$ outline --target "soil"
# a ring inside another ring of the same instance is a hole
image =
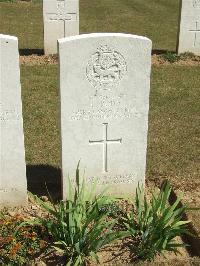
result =
[[[115,265],[129,265],[133,264],[142,265],[182,265],[186,266],[189,265],[193,265],[193,260],[190,256],[185,248],[179,248],[180,254],[176,254],[169,252],[165,252],[165,257],[161,256],[157,256],[154,262],[150,263],[138,261],[135,258],[132,254],[129,248],[130,239],[124,239],[126,240],[121,240],[111,245],[105,247],[102,251],[98,253],[100,261],[100,265],[106,265],[104,266]],[[19,214],[26,218],[31,218],[39,216],[42,217],[46,217],[47,215],[45,211],[36,203],[32,195],[29,195],[28,203],[26,207],[21,208],[17,208],[9,209],[8,214],[12,216]],[[37,258],[35,260],[33,265],[43,266],[46,265],[64,265],[64,258],[54,251],[47,254],[42,254]],[[151,181],[147,181],[146,189],[147,199],[154,188],[155,190],[155,183]],[[195,260],[195,265],[200,265],[200,258]],[[47,196],[42,196],[41,199],[46,202],[48,200]],[[88,265],[93,266],[97,264],[88,261]],[[177,237],[177,243],[182,243],[181,239]],[[127,209],[127,205],[126,202],[122,202],[123,205],[126,204],[125,208]]]
[[[200,57],[198,56],[190,57],[183,59],[179,59],[178,61],[174,62],[173,63],[166,60],[162,55],[158,55],[154,54],[153,56],[152,54],[152,65],[158,66],[163,65],[168,65],[187,66],[199,66],[200,64]],[[23,65],[53,65],[58,64],[58,56],[56,55],[51,56],[39,55],[32,55],[28,56],[20,56],[20,64]]]
[[[20,56],[20,64],[23,65],[53,65],[58,64],[58,58],[55,54],[55,56],[36,55],[32,55],[28,56]]]
[[[183,197],[182,202],[183,203],[189,206],[194,210],[192,210],[187,212],[188,219],[192,221],[193,226],[199,237],[200,239],[200,223],[199,219],[200,215],[200,187],[199,180],[193,180],[193,182],[192,182],[189,180],[185,180],[177,182],[176,181],[175,182],[176,178],[173,178],[173,185],[176,195],[181,195],[181,193],[183,193]]]
[[[132,255],[129,249],[127,248],[128,244],[128,240],[124,240],[126,241],[120,241],[117,243],[112,245],[105,248],[99,253],[100,263],[102,265],[107,265],[105,266],[114,265],[121,265],[137,263],[141,263],[141,260],[140,262],[136,260],[135,259]],[[156,256],[155,260],[151,264],[154,265],[153,263],[161,263],[159,264],[166,263],[170,263],[167,265],[172,265],[174,260],[184,262],[184,265],[191,265],[186,263],[190,261],[190,259],[188,254],[184,247],[179,249],[180,254],[175,255],[174,253],[166,252],[165,253],[165,257],[161,256]],[[182,242],[180,238],[177,238],[177,242],[180,243]]]
[[[178,61],[172,62],[171,62],[167,60],[161,55],[152,54],[152,65],[158,66],[165,65],[169,65],[186,66],[199,66],[200,64],[200,57],[198,56],[191,57],[187,57],[183,59],[184,58],[176,60]]]

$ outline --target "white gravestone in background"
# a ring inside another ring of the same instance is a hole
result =
[[[186,52],[191,52],[197,55],[200,55],[200,0],[182,0],[181,11],[180,24],[179,35],[178,54]]]
[[[91,183],[97,177],[98,188],[101,189],[103,185],[108,185],[110,194],[121,194],[134,192],[139,181],[144,184],[145,178],[148,119],[150,80],[151,56],[151,49],[152,45],[150,40],[146,38],[127,34],[116,34],[107,33],[103,34],[87,34],[58,40],[60,67],[61,124],[62,152],[63,198],[66,198],[67,177],[75,178],[75,170],[78,162],[81,158],[81,166],[86,168],[85,176],[87,177],[87,181]]]
[[[0,168],[0,207],[7,206],[17,206],[25,204],[27,199],[27,190],[26,173],[25,156],[24,145],[23,126],[22,111],[21,94],[18,47],[18,41],[16,37],[0,35],[0,153],[1,157]]]
[[[79,33],[79,0],[43,0],[43,8],[44,30],[44,48],[45,54],[57,54],[57,39],[62,38],[69,36],[78,35]]]

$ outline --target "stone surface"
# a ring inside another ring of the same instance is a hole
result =
[[[191,52],[197,55],[200,55],[200,0],[182,0],[181,9],[180,22],[179,37],[178,50],[178,54],[186,52]]]
[[[23,126],[22,111],[21,94],[18,47],[18,41],[16,37],[0,35],[0,152],[1,156],[0,169],[0,207],[7,206],[15,206],[24,205],[27,200],[27,192],[26,173],[25,158],[24,145]]]
[[[60,80],[61,112],[62,163],[63,179],[63,195],[65,200],[66,194],[67,177],[75,178],[75,171],[78,161],[81,160],[81,168],[85,167],[85,174],[88,182],[92,182],[97,177],[98,188],[108,185],[110,194],[121,194],[134,192],[139,181],[144,183],[145,179],[149,100],[151,57],[151,41],[147,38],[126,34],[108,34],[89,34],[67,38],[59,40]]]
[[[57,54],[57,39],[69,36],[78,35],[79,33],[79,0],[43,0],[43,8],[44,30],[44,46],[45,54]]]

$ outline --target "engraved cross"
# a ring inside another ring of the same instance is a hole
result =
[[[122,142],[122,138],[118,139],[108,139],[108,123],[103,123],[103,138],[99,140],[89,140],[89,144],[94,145],[102,144],[103,146],[103,172],[108,172],[108,144],[121,144]]]
[[[200,28],[198,24],[200,23],[197,21],[195,23],[195,29],[193,30],[188,30],[193,33],[194,33],[194,48],[196,46],[197,42],[197,34],[199,33],[200,35]]]
[[[64,1],[57,1],[57,12],[53,13],[47,13],[46,15],[48,20],[53,21],[61,21],[63,22],[64,30],[64,37],[67,37],[65,36],[66,30],[66,21],[76,21],[77,19],[77,14],[74,12],[66,12],[65,3]]]

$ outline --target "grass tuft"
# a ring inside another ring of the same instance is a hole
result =
[[[161,254],[165,251],[172,251],[176,253],[178,252],[178,248],[186,245],[180,243],[176,243],[175,238],[184,234],[188,234],[187,224],[191,221],[182,221],[182,215],[187,208],[186,206],[179,208],[177,207],[181,199],[179,197],[171,207],[168,202],[171,192],[171,188],[168,183],[162,192],[161,190],[159,194],[152,193],[152,197],[150,202],[148,202],[143,190],[139,185],[136,192],[136,196],[134,202],[134,207],[132,211],[125,216],[124,220],[124,224],[126,228],[130,233],[133,239],[134,244],[132,247],[135,256],[140,259],[146,260],[150,260],[154,259],[157,254]]]
[[[113,198],[106,196],[102,193],[95,196],[95,185],[88,191],[86,187],[85,181],[80,179],[79,170],[79,164],[76,171],[76,179],[74,185],[69,178],[68,181],[68,190],[67,194],[68,196],[66,201],[60,201],[58,205],[45,203],[37,197],[35,197],[36,201],[49,213],[49,219],[45,218],[40,218],[25,222],[20,225],[18,229],[28,224],[31,225],[35,225],[44,226],[48,231],[54,242],[54,249],[66,257],[66,261],[67,265],[82,265],[87,262],[90,258],[94,260],[98,263],[99,261],[97,253],[104,246],[111,243],[116,240],[128,235],[126,231],[115,231],[114,227],[116,223],[113,219],[109,219],[110,210],[106,206],[113,203]]]

